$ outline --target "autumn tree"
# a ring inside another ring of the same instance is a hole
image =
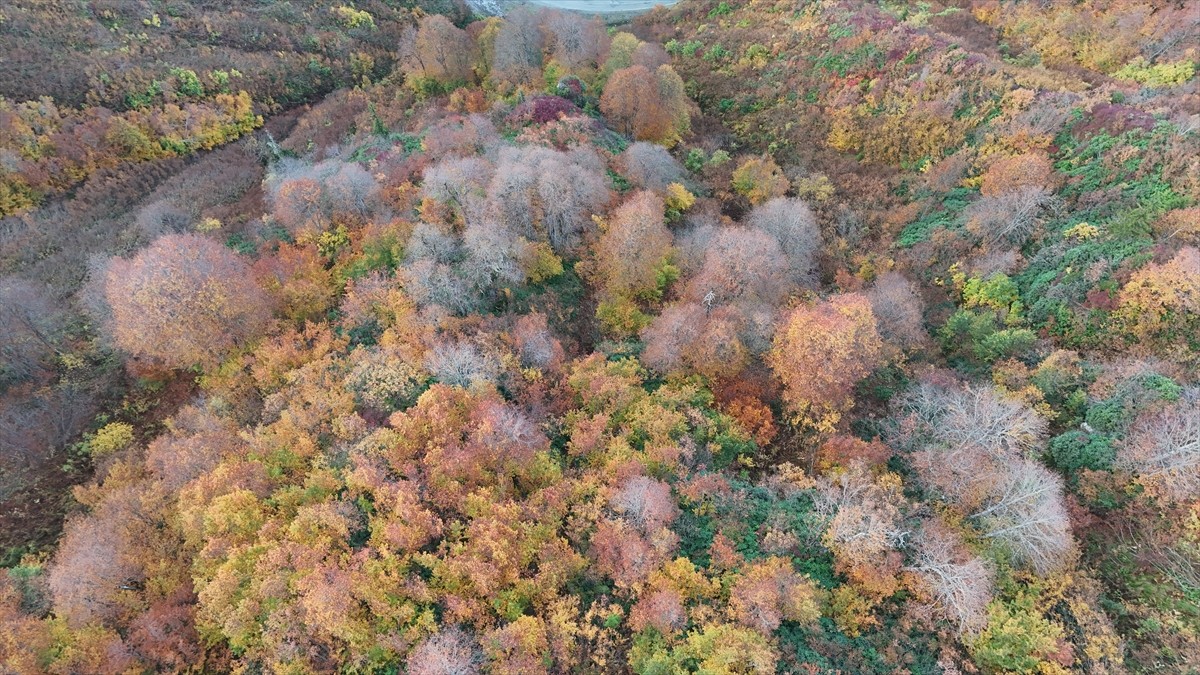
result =
[[[834,555],[838,569],[871,595],[880,598],[892,595],[898,588],[897,576],[900,570],[902,558],[899,551],[909,533],[903,523],[904,511],[907,506],[898,477],[889,473],[874,479],[864,464],[855,462],[846,469],[818,481],[817,512],[824,517],[826,525],[823,541]]]
[[[550,650],[545,623],[542,619],[534,616],[522,616],[511,623],[497,628],[486,635],[481,639],[488,662],[488,672],[498,675],[533,675],[550,672]]]
[[[332,273],[326,267],[326,261],[314,247],[282,243],[273,255],[260,257],[254,264],[254,274],[273,301],[281,315],[296,321],[316,319],[324,316],[332,304],[338,288]]]
[[[762,231],[744,228],[724,228],[715,233],[707,245],[702,268],[687,284],[687,298],[707,307],[725,304],[753,305],[757,304],[776,305],[792,288],[779,282],[781,278],[786,278],[786,263],[777,241]]]
[[[1200,402],[1193,398],[1170,405],[1159,411],[1144,413],[1134,424],[1120,448],[1117,458],[1117,466],[1134,474],[1139,482],[1152,493],[1168,501],[1189,501],[1200,495]]]
[[[249,267],[232,251],[203,236],[188,234],[162,237],[131,259],[115,259],[109,267],[105,283],[105,294],[112,311],[111,332],[118,346],[135,355],[158,359],[176,368],[198,363],[213,364],[231,350],[258,336],[271,312],[270,301],[254,281]]]
[[[980,193],[986,197],[992,197],[1016,191],[1026,187],[1052,188],[1054,180],[1054,170],[1050,161],[1045,155],[1038,153],[1026,153],[1013,156],[1004,156],[993,161],[981,177]]]
[[[771,156],[749,158],[739,165],[732,175],[732,186],[735,192],[743,196],[752,204],[757,205],[785,195],[791,184]]]
[[[201,659],[202,647],[201,639],[195,628],[194,597],[188,589],[178,591],[169,596],[152,604],[147,610],[130,622],[128,642],[133,652],[141,659],[161,671],[183,670]]]
[[[690,130],[689,102],[678,74],[668,65],[663,65],[653,72],[640,64],[615,71],[607,84],[601,99],[601,110],[611,123],[620,131],[635,138],[671,146]]]
[[[147,466],[163,483],[170,490],[177,490],[189,481],[214,467],[226,455],[234,452],[243,445],[234,424],[199,406],[189,405],[179,410],[166,424],[167,431],[149,444],[146,453]]]
[[[1134,340],[1152,340],[1160,342],[1187,340],[1194,332],[1197,325],[1196,318],[1200,313],[1200,249],[1190,246],[1179,250],[1171,260],[1162,264],[1151,264],[1135,272],[1120,292],[1115,318]]]
[[[441,83],[466,82],[471,78],[470,59],[472,48],[470,38],[465,31],[456,27],[442,14],[430,14],[421,18],[416,28],[405,32],[400,45],[400,60],[401,68],[407,78],[429,80]]]
[[[590,553],[597,571],[611,578],[619,587],[631,587],[645,580],[652,571],[669,559],[678,544],[678,536],[667,528],[661,527],[647,531],[624,519],[609,519],[600,521],[592,538]]]
[[[824,431],[832,431],[841,418],[842,414],[853,406],[853,386],[882,363],[882,342],[877,331],[875,318],[865,297],[859,294],[844,294],[810,305],[798,307],[785,316],[767,361],[784,385],[784,399],[795,418],[802,425]]]
[[[671,494],[670,486],[663,482],[644,476],[635,476],[625,481],[614,494],[610,503],[616,512],[647,533],[651,533],[672,523],[679,511]]]
[[[642,361],[648,366],[662,372],[673,372],[683,368],[690,350],[698,338],[705,319],[705,312],[698,303],[676,303],[666,307],[641,334],[645,347],[642,354]]]
[[[124,603],[134,595],[131,591],[141,580],[142,571],[133,559],[131,542],[125,540],[118,525],[110,520],[93,517],[83,519],[69,525],[58,549],[55,565],[50,569],[49,584],[55,607],[59,614],[74,625],[82,625],[94,620],[112,620],[121,612]]]
[[[597,245],[596,253],[599,275],[607,292],[615,296],[634,298],[651,298],[660,291],[660,271],[671,255],[672,238],[664,223],[664,204],[662,198],[651,192],[641,191],[631,196],[610,217]]]
[[[807,578],[794,571],[790,559],[774,556],[752,563],[735,581],[730,591],[729,610],[733,618],[741,624],[769,635],[785,620],[800,623],[813,623],[820,617],[819,592],[815,585]]]
[[[298,239],[306,240],[338,225],[362,226],[379,205],[379,188],[372,174],[356,163],[333,159],[311,165],[294,160],[280,162],[273,166],[265,184],[272,206],[272,217]]]

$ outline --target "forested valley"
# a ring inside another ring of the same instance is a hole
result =
[[[0,675],[188,673],[516,674],[555,673],[1039,674],[1200,673],[1200,3],[1177,0],[945,0],[683,0],[624,22],[528,4],[429,0],[15,0],[0,7]]]

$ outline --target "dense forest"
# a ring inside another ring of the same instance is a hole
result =
[[[600,18],[535,6],[443,0],[16,0],[0,7],[0,674],[221,673],[1043,674],[1200,673],[1200,3],[1181,0],[945,0],[685,0],[613,27]]]

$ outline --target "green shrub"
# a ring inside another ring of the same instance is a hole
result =
[[[1054,652],[1064,633],[1062,627],[1045,619],[1035,608],[1031,598],[1019,597],[1013,602],[994,601],[989,608],[989,621],[986,629],[970,646],[975,663],[988,672],[1003,673],[1036,673],[1044,657]]]
[[[1099,470],[1109,470],[1116,455],[1112,437],[1102,434],[1090,434],[1080,430],[1074,430],[1053,438],[1049,445],[1048,454],[1055,465],[1065,470],[1074,472],[1082,469]]]

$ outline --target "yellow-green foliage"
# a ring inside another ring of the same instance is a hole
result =
[[[98,458],[108,456],[129,446],[134,440],[133,427],[129,424],[121,422],[114,422],[101,427],[87,443],[88,452],[94,457]]]
[[[540,283],[559,276],[564,270],[562,259],[554,253],[551,247],[542,241],[531,246],[529,255],[525,263],[525,270],[527,277],[531,283]]]
[[[373,16],[368,12],[364,10],[358,10],[350,6],[341,6],[331,10],[337,15],[339,22],[348,28],[360,28],[375,29],[375,24]]]
[[[1182,60],[1174,62],[1149,64],[1143,57],[1138,57],[1128,63],[1114,74],[1117,79],[1128,80],[1156,88],[1176,86],[1186,83],[1195,75],[1196,65],[1192,60]]]

